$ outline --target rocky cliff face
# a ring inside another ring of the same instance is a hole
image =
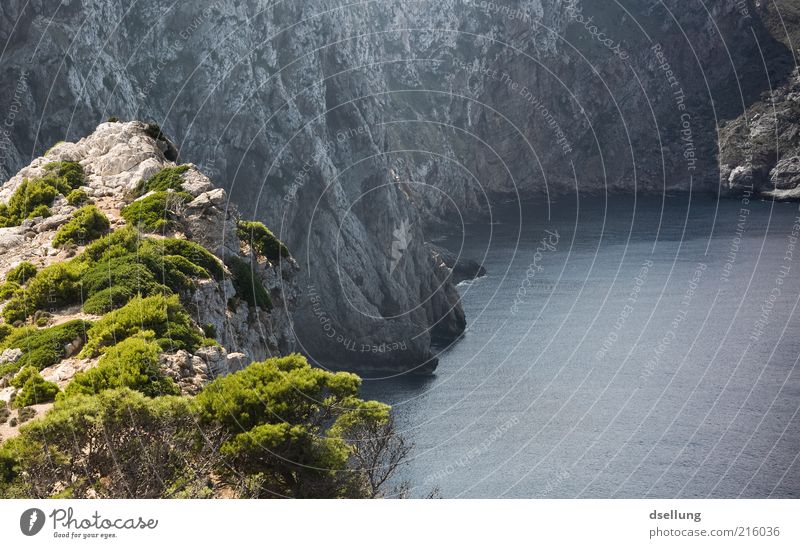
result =
[[[431,341],[453,339],[462,332],[465,320],[446,270],[425,245],[426,235],[456,218],[489,214],[492,199],[577,192],[691,190],[718,191],[717,128],[722,120],[735,119],[772,83],[786,80],[793,64],[788,50],[750,1],[608,3],[597,0],[451,0],[412,2],[396,0],[355,4],[324,0],[297,2],[210,0],[170,5],[145,0],[131,10],[109,0],[94,2],[43,0],[0,6],[0,39],[9,44],[0,57],[0,91],[7,104],[2,168],[8,174],[56,140],[80,134],[109,115],[158,121],[175,140],[180,150],[223,184],[245,215],[265,220],[291,248],[301,267],[299,297],[295,321],[300,349],[321,364],[337,366],[370,365],[381,368],[431,368]]]
[[[800,198],[800,73],[795,69],[787,81],[779,80],[771,82],[769,88],[762,92],[760,100],[750,104],[740,116],[723,125],[719,133],[719,158],[721,187],[733,193],[754,192],[766,197],[781,200],[795,200]],[[790,50],[800,42],[800,6],[785,0],[757,5],[757,13],[772,33]]]
[[[225,264],[241,261],[252,267],[254,279],[269,291],[273,309],[266,311],[249,305],[240,293],[247,290],[235,287],[231,273],[225,266],[222,278],[196,278],[181,295],[181,300],[192,318],[195,330],[202,328],[220,344],[200,347],[193,352],[183,350],[162,353],[160,367],[177,382],[184,393],[195,393],[209,378],[245,367],[251,361],[289,353],[295,348],[291,318],[299,292],[296,284],[297,264],[291,257],[272,262],[263,258],[251,260],[250,251],[237,235],[238,209],[229,202],[226,191],[215,187],[194,165],[188,165],[181,175],[181,186],[189,198],[170,226],[149,238],[173,237],[197,242],[211,251]],[[166,139],[155,139],[146,133],[143,122],[103,123],[90,135],[74,143],[60,143],[21,170],[0,188],[0,203],[8,204],[22,184],[47,176],[54,162],[79,162],[85,175],[81,190],[110,221],[110,232],[118,231],[127,224],[121,215],[121,209],[135,200],[130,195],[138,184],[174,164],[168,157],[174,157],[174,146]],[[40,269],[76,258],[87,248],[84,244],[56,245],[54,238],[78,209],[62,196],[57,196],[50,207],[48,216],[31,216],[18,225],[0,228],[0,274],[5,279],[9,271],[24,261]],[[84,341],[79,337],[74,341],[68,341],[61,359],[43,369],[42,377],[64,388],[76,373],[95,367],[98,357],[79,358],[78,354]],[[101,316],[84,311],[83,303],[73,306],[47,305],[45,311],[38,310],[33,320],[41,328],[61,325],[73,320],[97,321]],[[21,349],[9,347],[0,355],[0,365],[12,364],[23,356]],[[0,400],[7,399],[14,390],[8,384],[13,374],[0,378]],[[9,293],[3,295],[0,310],[8,306]],[[59,291],[54,281],[53,293]]]

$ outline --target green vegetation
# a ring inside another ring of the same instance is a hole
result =
[[[119,118],[113,116],[108,118],[107,122],[112,123],[116,123],[120,122]]]
[[[20,424],[24,423],[36,417],[36,411],[30,407],[21,407],[18,411],[18,418]]]
[[[101,389],[88,395],[77,389],[58,397],[53,409],[44,416],[21,427],[20,435],[0,445],[0,497],[86,497],[90,492],[104,498],[135,497],[211,497],[226,492],[246,497],[376,497],[388,494],[385,483],[409,451],[393,429],[388,406],[357,398],[361,379],[349,373],[332,373],[311,367],[302,356],[294,355],[254,364],[244,370],[212,382],[195,397],[160,396],[151,398],[129,388]]]
[[[20,390],[14,402],[15,407],[23,408],[32,405],[52,402],[60,391],[57,385],[51,382],[45,381],[39,372],[39,370],[32,366],[26,366],[14,377],[11,384]],[[21,413],[19,418],[22,419]]]
[[[86,331],[91,327],[90,323],[79,320],[74,320],[52,327],[41,329],[31,326],[13,329],[5,336],[0,344],[0,351],[11,348],[18,348],[24,353],[16,362],[0,365],[0,377],[12,373],[29,366],[38,371],[57,363],[66,357],[68,353],[67,346],[76,341],[82,344],[86,339]]]
[[[182,175],[189,169],[189,165],[180,165],[182,166],[168,167],[163,169],[145,181],[141,181],[137,186],[134,192],[134,196],[138,197],[152,191],[166,191],[170,190],[178,192],[183,190],[183,179]]]
[[[23,322],[39,309],[81,304],[85,313],[102,314],[124,305],[136,296],[165,295],[183,292],[193,287],[193,279],[223,278],[223,265],[208,251],[194,242],[169,238],[163,239],[141,238],[134,229],[124,229],[112,233],[89,244],[81,255],[71,260],[49,266],[37,272],[24,289],[6,283],[0,290],[10,300],[3,309],[3,317],[8,324]]]
[[[20,285],[24,285],[37,274],[37,267],[30,262],[24,261],[10,270],[6,275],[6,281],[15,283]]]
[[[136,296],[124,306],[105,315],[88,330],[88,340],[82,352],[82,356],[95,356],[103,349],[138,334],[154,337],[156,342],[163,351],[178,350],[182,349],[192,351],[212,341],[207,341],[200,330],[194,326],[188,313],[183,309],[177,296],[156,295],[149,297]]]
[[[108,231],[110,227],[109,219],[94,205],[88,205],[79,209],[74,212],[71,220],[63,225],[57,232],[52,243],[54,247],[60,247],[71,244],[78,245],[83,245],[98,238]]]
[[[46,217],[50,215],[50,207],[58,194],[66,195],[83,184],[85,178],[83,170],[79,163],[68,161],[52,162],[44,166],[47,171],[43,177],[38,179],[26,179],[19,185],[10,198],[7,204],[0,204],[0,227],[17,226],[27,219],[38,217]]]
[[[181,206],[192,200],[192,196],[184,192],[177,192],[157,191],[133,202],[122,209],[121,214],[128,224],[146,232],[153,232],[173,228],[178,217]]]
[[[271,310],[272,304],[269,294],[262,284],[254,276],[252,265],[236,257],[231,257],[227,263],[231,272],[232,280],[236,293],[235,297],[245,300],[251,307],[258,307],[265,311]]]
[[[79,188],[71,191],[67,196],[67,202],[71,205],[75,207],[79,207],[87,204],[91,202],[86,192]]]
[[[0,300],[4,301],[9,299],[15,295],[21,288],[19,284],[15,282],[8,281],[0,285]]]
[[[29,316],[46,307],[57,307],[76,303],[80,301],[81,293],[80,279],[81,273],[81,265],[73,261],[61,263],[56,263],[41,270],[28,282],[27,287],[15,293],[3,309],[3,317],[8,324],[13,324],[25,321]]]
[[[107,350],[100,359],[97,367],[78,373],[66,388],[65,395],[70,396],[78,394],[93,395],[109,389],[130,388],[151,397],[163,395],[179,395],[179,389],[172,379],[165,377],[158,367],[158,361],[161,347],[146,338],[149,333],[143,333],[144,336],[134,336],[126,339]]]
[[[252,250],[261,255],[274,262],[282,258],[288,258],[290,255],[288,248],[274,236],[274,235],[263,223],[255,221],[239,221],[237,228],[237,235],[242,242],[246,242]]]
[[[60,179],[63,179],[67,186],[65,190],[63,186],[59,187],[62,193],[67,194],[70,189],[76,189],[83,185],[85,181],[85,174],[83,168],[78,162],[71,161],[50,162],[43,167],[49,172],[54,174]]]

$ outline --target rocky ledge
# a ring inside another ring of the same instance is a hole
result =
[[[0,326],[0,436],[13,435],[18,424],[48,409],[58,390],[107,361],[125,362],[123,350],[112,352],[125,337],[140,338],[144,349],[157,348],[157,371],[183,394],[193,394],[214,377],[246,367],[251,362],[293,352],[295,344],[291,319],[299,293],[295,277],[299,269],[286,248],[260,223],[243,220],[227,195],[192,164],[178,164],[177,150],[156,126],[137,122],[99,124],[95,132],[75,143],[59,143],[0,187],[0,311],[4,319]],[[168,303],[163,320],[147,319],[161,311],[146,308],[154,303]],[[141,330],[125,322],[125,310],[146,324]],[[13,416],[8,404],[29,410]],[[33,393],[38,386],[53,387]]]
[[[755,103],[740,117],[728,123],[719,130],[719,157],[721,186],[734,194],[750,190],[765,197],[780,200],[800,200],[800,74],[796,69],[789,81],[763,97],[761,101]]]

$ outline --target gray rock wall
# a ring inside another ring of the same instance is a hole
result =
[[[451,340],[461,333],[465,321],[454,289],[424,245],[427,236],[457,216],[487,215],[489,199],[581,192],[689,190],[717,192],[719,176],[716,129],[719,120],[737,117],[774,80],[785,79],[790,69],[787,48],[771,35],[748,0],[695,1],[505,0],[372,1],[355,4],[332,0],[276,1],[203,0],[173,4],[143,0],[130,11],[122,2],[38,0],[21,9],[17,2],[0,6],[0,41],[8,45],[0,56],[0,112],[9,122],[0,167],[7,175],[56,140],[80,135],[108,116],[155,120],[177,143],[185,160],[194,162],[228,190],[245,215],[263,219],[289,246],[302,269],[295,326],[301,349],[316,361],[335,366],[413,367],[429,362],[431,339]]]

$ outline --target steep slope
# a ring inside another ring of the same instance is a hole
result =
[[[800,73],[795,69],[788,82],[774,81],[762,94],[761,99],[750,105],[744,113],[721,128],[719,146],[720,184],[733,192],[753,191],[765,197],[783,200],[800,198]],[[757,12],[770,32],[792,52],[800,42],[800,6],[790,0],[774,0],[756,5]],[[793,55],[785,60],[795,64],[797,60]]]
[[[356,362],[383,368],[406,368],[433,363],[430,342],[454,340],[463,331],[464,317],[446,273],[424,244],[436,226],[490,213],[491,200],[576,192],[689,190],[718,191],[717,128],[723,120],[736,118],[774,82],[786,81],[792,65],[787,47],[773,35],[750,0],[687,1],[511,0],[504,2],[396,0],[358,3],[318,0],[295,2],[209,0],[171,5],[144,0],[131,10],[107,0],[89,3],[44,1],[0,6],[0,39],[8,43],[0,58],[0,90],[9,103],[1,168],[9,173],[58,139],[79,134],[109,115],[158,121],[175,137],[181,151],[222,183],[247,216],[267,221],[290,247],[302,268],[296,322],[299,345],[315,361],[337,367]]]
[[[3,321],[0,325],[0,400],[6,402],[26,392],[18,373],[29,365],[40,371],[43,380],[65,389],[78,374],[95,369],[112,350],[120,355],[107,366],[126,366],[131,354],[156,351],[159,374],[172,379],[183,393],[194,394],[211,378],[243,368],[252,361],[290,353],[295,346],[291,318],[299,291],[295,279],[299,267],[283,246],[258,223],[245,223],[225,193],[191,164],[175,165],[175,147],[154,127],[138,122],[108,122],[79,142],[58,144],[5,183],[0,190],[0,268],[0,297]],[[119,345],[140,337],[140,346],[121,350]],[[31,407],[39,412],[50,407],[46,404]]]

